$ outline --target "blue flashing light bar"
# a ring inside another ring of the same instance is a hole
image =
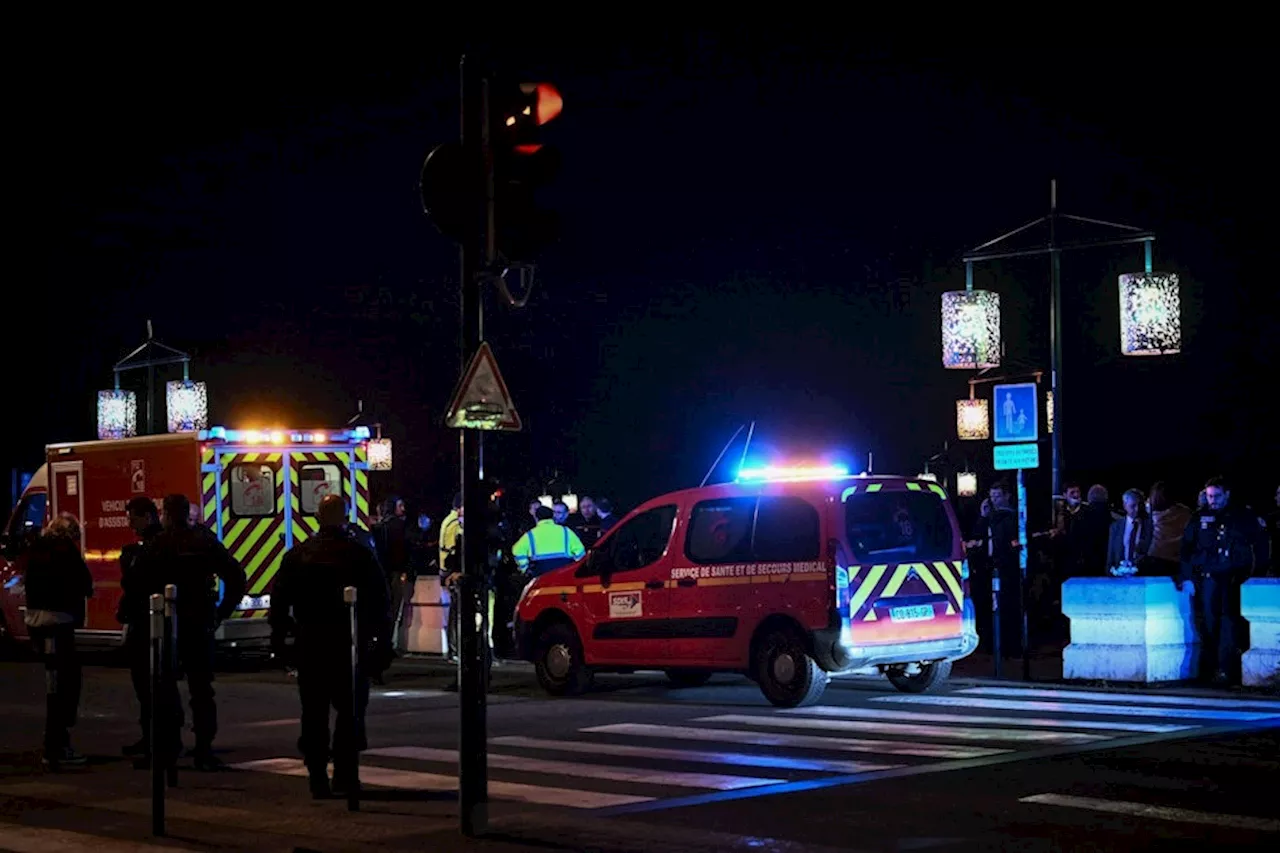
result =
[[[240,430],[216,426],[199,432],[200,441],[220,441],[233,444],[272,445],[295,444],[325,444],[329,445],[352,444],[367,440],[371,437],[367,427],[329,431],[316,430],[312,431],[280,430]]]
[[[767,466],[756,468],[741,468],[737,477],[738,482],[750,481],[763,482],[791,482],[842,479],[850,476],[848,467],[840,465],[828,466]]]

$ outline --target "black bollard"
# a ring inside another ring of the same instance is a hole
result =
[[[159,837],[165,836],[165,768],[167,761],[164,752],[165,724],[162,718],[172,710],[163,706],[164,673],[166,653],[165,647],[166,629],[164,614],[165,602],[163,596],[155,594],[149,598],[150,624],[150,669],[151,679],[150,702],[151,711],[150,730],[152,834]]]
[[[359,753],[358,742],[358,734],[360,727],[358,693],[359,640],[356,608],[357,590],[352,586],[346,586],[343,592],[343,598],[348,610],[350,629],[350,711],[351,729],[348,742],[351,753],[349,757],[352,778],[348,786],[347,805],[349,811],[359,811],[358,768]]]
[[[166,685],[178,677],[178,644],[177,640],[178,620],[176,609],[177,585],[169,584],[164,587],[164,613],[166,626],[165,635],[165,658],[162,670]],[[177,787],[176,754],[172,760],[166,763],[167,784],[171,787]]]

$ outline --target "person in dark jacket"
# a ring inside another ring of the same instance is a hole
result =
[[[1188,581],[1194,583],[1202,630],[1201,651],[1205,672],[1211,672],[1214,684],[1225,685],[1231,681],[1239,665],[1236,638],[1236,622],[1240,614],[1240,587],[1256,568],[1262,529],[1255,514],[1246,508],[1231,506],[1229,487],[1223,478],[1212,478],[1205,485],[1206,508],[1197,510],[1184,533],[1180,576],[1175,583],[1180,591]]]
[[[190,502],[184,495],[174,494],[163,499],[163,529],[143,546],[134,567],[144,595],[163,594],[166,584],[177,586],[177,661],[180,675],[185,675],[189,692],[195,744],[192,754],[197,770],[218,770],[222,766],[211,750],[218,729],[214,689],[214,631],[233,612],[245,593],[246,581],[244,570],[209,529],[190,523]],[[162,707],[167,719],[166,754],[161,758],[171,764],[181,750],[182,709],[175,678],[166,684]],[[220,580],[225,589],[219,604],[217,585]]]
[[[326,495],[318,507],[319,532],[294,547],[284,557],[274,583],[269,617],[273,649],[290,665],[296,667],[301,705],[301,735],[298,744],[308,770],[311,793],[317,800],[333,793],[344,795],[359,785],[357,753],[367,748],[363,714],[368,701],[370,675],[381,673],[389,663],[389,591],[386,578],[373,555],[346,531],[346,501],[338,495]],[[351,670],[351,637],[348,611],[343,599],[344,587],[355,587],[359,658],[354,679]],[[329,708],[338,712],[330,749]],[[332,755],[335,773],[331,787],[326,768]],[[291,633],[295,640],[291,650],[285,643]]]
[[[69,729],[76,723],[82,685],[82,673],[75,646],[75,630],[84,626],[86,599],[93,596],[92,577],[81,553],[81,527],[72,515],[63,514],[52,520],[41,537],[27,551],[24,577],[26,600],[25,622],[32,642],[44,661],[46,673],[46,714],[43,762],[52,769],[86,764],[86,759],[70,747]]]
[[[415,578],[411,576],[411,555],[414,549],[415,531],[411,531],[406,519],[406,509],[404,501],[397,497],[392,497],[383,502],[380,521],[374,526],[373,535],[377,550],[378,561],[386,575],[391,596],[390,606],[391,610],[393,647],[398,649],[400,645],[400,625],[403,613],[407,589],[410,596]]]
[[[1152,521],[1145,511],[1145,497],[1139,489],[1128,489],[1123,496],[1123,502],[1125,517],[1113,522],[1110,529],[1106,565],[1109,570],[1123,566],[1130,566],[1136,574],[1140,561],[1147,556],[1152,540]]]
[[[129,665],[132,684],[140,709],[141,739],[123,748],[125,756],[149,756],[150,712],[150,672],[149,603],[144,581],[137,572],[138,559],[146,543],[151,542],[162,530],[158,510],[151,499],[139,496],[130,500],[126,506],[129,523],[139,540],[123,547],[120,558],[122,595],[117,610],[117,619],[125,628],[125,652]]]
[[[986,552],[992,578],[1000,578],[999,609],[999,625],[1002,657],[1021,654],[1021,615],[1020,592],[1022,588],[1017,514],[1012,503],[1012,493],[1008,484],[1002,481],[990,487],[988,500],[984,501],[981,510],[981,544]]]

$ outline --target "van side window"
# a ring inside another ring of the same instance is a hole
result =
[[[688,559],[697,564],[720,564],[751,562],[751,535],[757,500],[753,497],[737,497],[698,502],[693,508],[686,541],[685,552]]]
[[[275,472],[272,466],[254,463],[244,463],[231,466],[229,473],[231,504],[231,511],[233,515],[241,517],[270,517],[276,514],[275,481]]]
[[[35,492],[23,499],[14,513],[8,534],[13,540],[18,541],[29,531],[39,532],[44,526],[47,501],[47,494],[43,492]]]
[[[953,531],[942,499],[932,492],[882,492],[850,495],[845,502],[845,528],[855,561],[862,563],[888,563],[906,561],[928,561],[950,559],[953,546]]]
[[[300,504],[301,511],[306,514],[316,514],[322,498],[329,494],[342,495],[342,469],[335,463],[311,463],[302,465],[299,472]]]
[[[658,561],[665,554],[671,535],[677,511],[676,505],[666,505],[647,510],[630,519],[614,532],[611,538],[610,551],[615,571],[630,571],[647,567]]]
[[[753,560],[760,562],[797,562],[814,561],[820,558],[821,543],[819,514],[814,506],[802,498],[792,496],[760,497],[755,527],[753,546]]]

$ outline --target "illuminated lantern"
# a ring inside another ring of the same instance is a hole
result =
[[[1047,430],[1051,435],[1054,430],[1054,399],[1053,390],[1046,391],[1046,420]]]
[[[206,383],[188,380],[176,380],[166,383],[166,394],[168,429],[169,433],[191,432],[208,428],[208,404]]]
[[[1124,355],[1136,356],[1176,354],[1181,349],[1179,277],[1175,274],[1158,273],[1121,274],[1119,281],[1121,348]]]
[[[98,391],[97,416],[98,439],[116,439],[135,436],[137,432],[137,404],[135,392],[117,389]]]
[[[571,513],[578,512],[578,495],[571,493],[563,496],[561,500],[566,506]]]
[[[962,497],[974,497],[977,493],[977,475],[969,472],[957,473],[957,494]]]
[[[918,479],[929,481],[936,483],[938,479],[937,475],[934,473],[926,471],[918,475]]]
[[[999,296],[994,292],[978,290],[944,292],[942,299],[942,327],[943,367],[950,369],[981,369],[1000,366],[1001,342]]]
[[[392,469],[392,439],[379,437],[368,441],[368,462],[369,470],[376,471],[388,471]]]
[[[551,495],[542,495],[537,498],[540,505],[549,508],[553,508],[554,500]]]
[[[990,436],[989,401],[985,399],[971,399],[957,400],[956,406],[957,412],[957,435],[960,440],[987,440]]]

